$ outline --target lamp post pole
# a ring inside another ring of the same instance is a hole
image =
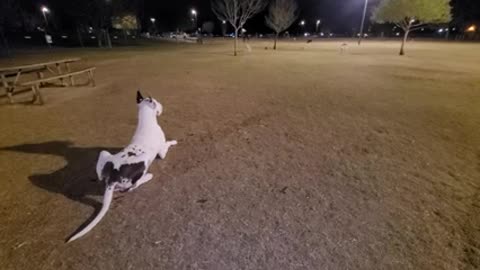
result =
[[[198,25],[197,18],[197,12],[194,8],[193,10],[192,8],[191,13],[193,17],[192,19],[193,23],[193,25],[196,32],[197,30]]]
[[[45,40],[49,48],[51,47],[51,44],[52,40],[50,35],[48,35],[48,22],[47,15],[45,15],[51,11],[45,6],[42,6],[41,9],[41,11],[43,15],[45,22],[45,27],[44,32],[45,36]]]
[[[49,9],[47,7],[43,6],[41,9],[45,22],[45,30],[48,26],[48,20],[46,14],[47,13],[49,13]]]
[[[301,28],[301,32],[302,30],[304,33],[305,29],[305,20],[301,20],[300,24]],[[302,36],[301,34],[300,36]]]
[[[363,13],[360,29],[360,34],[358,42],[358,45],[360,45],[363,37],[364,27],[366,16],[367,8],[368,4],[368,0],[365,0],[364,8]]]

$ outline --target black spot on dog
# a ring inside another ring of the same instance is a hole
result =
[[[114,166],[112,162],[107,162],[104,167],[102,171],[102,177],[107,180],[107,182],[109,185],[115,182],[121,182],[122,179],[128,179],[134,184],[142,177],[145,171],[146,167],[144,162],[128,164],[121,165],[119,169],[114,169]]]
[[[135,156],[136,156],[136,153],[132,152],[129,152],[127,153],[128,157]]]

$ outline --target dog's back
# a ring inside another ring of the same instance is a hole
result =
[[[133,185],[145,174],[146,170],[146,165],[144,161],[137,162],[133,163],[125,163],[118,167],[116,166],[113,161],[107,161],[104,166],[102,172],[102,176],[107,183],[107,185],[111,185],[115,183],[117,188],[121,190],[128,189]]]

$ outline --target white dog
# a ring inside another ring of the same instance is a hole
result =
[[[152,179],[153,175],[147,172],[150,165],[157,156],[164,159],[170,147],[177,144],[176,140],[167,141],[163,132],[157,121],[157,117],[162,113],[162,105],[151,97],[143,98],[142,94],[138,90],[137,94],[138,114],[138,125],[132,140],[130,144],[117,154],[113,155],[106,151],[101,151],[96,167],[97,178],[101,181],[105,181],[106,187],[101,210],[94,220],[82,230],[70,238],[67,242],[70,242],[81,237],[87,233],[100,222],[107,212],[111,203],[114,191],[131,191]]]

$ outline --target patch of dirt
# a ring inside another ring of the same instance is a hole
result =
[[[48,54],[30,54],[1,64],[22,63],[73,56],[82,56],[87,64],[96,66],[97,88],[43,88],[46,106],[0,105],[0,184],[0,269],[69,269],[458,269],[478,269],[480,265],[479,205],[480,169],[480,110],[476,76],[480,69],[465,44],[439,44],[434,53],[429,50],[433,43],[416,42],[408,45],[408,57],[399,59],[397,42],[368,42],[344,55],[338,53],[339,41],[312,43],[302,51],[300,43],[281,41],[277,52],[262,49],[272,44],[262,41],[251,41],[253,51],[234,58],[230,54],[231,43],[208,41],[203,46],[163,45],[140,48],[124,48],[107,51],[64,50]],[[95,163],[100,150],[116,151],[128,143],[136,127],[135,93],[138,88],[148,92],[165,106],[159,121],[168,138],[178,140],[165,159],[155,161],[150,170],[155,179],[131,193],[117,195],[107,216],[85,237],[67,245],[64,240],[94,214],[101,202],[102,184],[95,181]],[[450,73],[445,67],[454,60],[457,73]],[[455,52],[455,59],[449,58],[450,52]]]

